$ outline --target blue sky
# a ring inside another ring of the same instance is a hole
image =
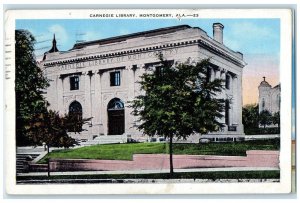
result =
[[[38,43],[36,45],[36,54],[41,55],[51,48],[51,42],[54,33],[56,34],[58,49],[64,51],[71,49],[78,39],[87,41],[101,39],[109,37],[127,34],[170,26],[186,24],[195,27],[199,27],[205,31],[212,37],[212,23],[219,22],[224,25],[224,44],[232,50],[242,52],[245,60],[248,65],[244,68],[243,83],[243,96],[244,104],[257,102],[258,94],[257,88],[263,76],[266,76],[268,82],[273,86],[279,83],[279,66],[280,44],[280,19],[180,19],[136,19],[132,20],[128,19],[84,19],[80,20],[76,19],[68,20],[59,19],[55,20],[16,20],[16,29],[27,29],[35,36]]]

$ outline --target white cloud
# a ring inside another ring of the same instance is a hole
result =
[[[67,42],[69,39],[67,32],[64,28],[64,27],[58,24],[54,24],[49,27],[44,30],[46,31],[36,34],[36,39],[37,43],[35,47],[36,48],[35,52],[35,56],[36,54],[37,58],[41,58],[45,52],[49,50],[50,49],[52,45],[53,36],[55,33],[57,44],[57,46],[59,50],[63,50],[65,49],[64,45],[68,43]]]
[[[55,34],[59,45],[60,42],[61,43],[66,43],[67,40],[68,42],[68,35],[66,31],[61,25],[57,24],[53,25],[48,28],[49,34],[53,33],[52,34],[52,35]]]
[[[88,41],[97,40],[101,38],[101,34],[99,32],[91,31],[85,31],[83,36],[82,39],[86,41]]]

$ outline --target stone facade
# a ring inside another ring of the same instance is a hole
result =
[[[220,132],[211,133],[214,134],[243,135],[242,114],[242,71],[245,64],[242,53],[232,51],[223,44],[223,24],[217,23],[213,24],[214,38],[210,38],[202,29],[185,25],[170,27],[93,41],[75,44],[70,51],[57,51],[55,37],[52,49],[44,54],[44,59],[40,64],[46,75],[51,81],[50,86],[47,90],[46,97],[50,104],[50,108],[58,111],[62,114],[81,111],[84,118],[92,117],[91,122],[82,128],[87,129],[80,134],[70,133],[75,138],[91,140],[98,136],[103,136],[121,134],[126,134],[135,139],[146,139],[136,128],[138,124],[135,117],[131,113],[132,109],[128,108],[128,102],[141,93],[138,81],[143,73],[154,68],[159,62],[156,54],[161,52],[167,60],[173,61],[174,64],[188,61],[192,63],[207,58],[211,58],[211,79],[220,78],[226,80],[225,89],[218,97],[231,100],[222,122],[227,124]]]
[[[271,114],[273,114],[280,111],[280,99],[281,101],[280,94],[280,84],[277,85],[273,87],[265,80],[265,77],[263,77],[263,81],[260,84],[258,88],[259,90],[259,113],[264,110],[268,110]]]

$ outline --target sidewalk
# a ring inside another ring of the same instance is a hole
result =
[[[67,175],[88,175],[109,174],[144,174],[165,173],[169,173],[169,169],[165,169],[161,170],[142,170],[122,171],[85,171],[65,172],[50,172],[51,177],[52,176]],[[174,172],[180,173],[185,172],[206,172],[227,171],[270,171],[279,170],[279,168],[267,167],[229,167],[227,168],[203,168],[183,169],[174,169]],[[30,173],[21,173],[16,175],[19,176],[23,176],[21,177],[28,176],[47,176],[47,172],[32,172]]]

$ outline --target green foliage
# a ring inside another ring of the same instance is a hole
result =
[[[39,163],[45,163],[48,157],[54,158],[73,159],[93,159],[116,160],[132,160],[133,154],[168,154],[169,150],[168,143],[133,143],[131,144],[114,144],[98,145],[83,147],[75,149],[61,150],[53,151],[47,156],[42,159]],[[202,155],[210,155],[233,156],[246,156],[246,150],[279,150],[280,146],[280,139],[273,139],[271,140],[248,141],[240,142],[219,143],[197,144],[180,144],[175,143],[173,149],[174,154]]]
[[[280,112],[276,112],[276,114],[275,112],[272,118],[272,120],[273,124],[278,126],[279,129],[280,127]]]
[[[272,124],[272,114],[267,110],[262,110],[264,111],[260,112],[259,117],[259,123],[266,128],[266,126]]]
[[[61,117],[58,112],[47,110],[48,103],[43,96],[43,92],[49,85],[49,81],[44,77],[43,72],[37,65],[34,54],[34,46],[35,40],[31,33],[25,30],[16,30],[15,33],[16,41],[15,45],[16,55],[16,78],[15,82],[16,104],[16,136],[17,146],[30,145],[41,145],[44,141],[48,146],[63,147],[68,147],[73,146],[76,144],[75,140],[69,137],[66,130],[71,126],[75,126],[76,132],[81,131],[81,126],[91,119],[75,119],[68,115]]]
[[[277,112],[272,116],[270,112],[266,110],[261,112],[259,115],[259,111],[258,106],[257,104],[251,104],[243,107],[242,116],[245,134],[249,135],[270,134],[279,134],[280,132],[279,125],[280,127],[280,112]],[[273,123],[274,125],[278,125],[278,128],[266,128],[266,126],[271,124]],[[259,128],[259,124],[264,126],[264,128]]]
[[[68,136],[67,131],[66,123],[68,122],[66,118],[67,117],[61,117],[58,112],[57,112],[50,110],[46,112],[41,114],[36,115],[31,121],[30,127],[28,131],[27,135],[29,138],[33,143],[33,144],[40,145],[44,142],[49,146],[54,147],[63,147],[68,148],[68,147],[76,145],[77,143],[74,139]]]
[[[80,133],[82,131],[87,130],[82,128],[82,127],[84,124],[88,124],[89,122],[92,118],[82,118],[81,114],[79,117],[77,114],[72,114],[68,113],[70,114],[65,114],[63,118],[64,120],[64,125],[67,130],[71,132],[78,133]]]
[[[212,131],[216,131],[224,125],[217,120],[223,117],[224,105],[224,99],[216,99],[216,94],[222,91],[223,87],[222,85],[223,81],[219,79],[211,81],[208,79],[209,59],[201,61],[194,65],[186,63],[182,63],[174,66],[170,62],[163,59],[161,52],[158,56],[160,60],[161,66],[157,67],[155,71],[148,71],[142,75],[140,84],[141,86],[141,91],[146,93],[135,98],[131,106],[135,110],[131,113],[141,119],[138,120],[142,123],[137,128],[149,136],[160,135],[169,138],[170,142],[169,146],[170,150],[170,177],[173,173],[172,148],[173,137],[179,138],[186,139],[190,134],[197,133],[205,134]]]
[[[222,125],[218,120],[222,115],[224,107],[224,99],[216,99],[215,95],[223,90],[222,80],[216,79],[210,82],[207,77],[207,72],[209,64],[209,60],[202,60],[195,65],[187,64],[181,64],[174,66],[167,61],[163,60],[162,55],[160,55],[161,65],[159,73],[152,71],[147,71],[141,78],[141,90],[146,93],[139,96],[133,101],[131,106],[134,110],[132,113],[140,118],[141,124],[137,127],[145,134],[152,136],[158,134],[170,138],[175,137],[184,139],[193,133],[199,133],[204,134],[209,132],[218,130]]]
[[[255,129],[259,127],[259,111],[258,104],[251,104],[243,107],[242,112],[242,121],[244,126],[244,130],[247,131],[252,130],[250,129]]]
[[[48,81],[43,75],[42,71],[37,65],[34,54],[34,46],[35,40],[31,33],[25,30],[15,30],[15,50],[16,68],[15,83],[16,105],[16,139],[17,145],[26,145],[31,143],[26,135],[30,121],[35,115],[46,112],[47,103],[44,98],[42,94],[44,89],[49,86]]]
[[[49,110],[44,113],[38,114],[31,120],[30,126],[27,133],[28,138],[32,141],[32,143],[36,145],[40,145],[44,142],[50,147],[61,147],[68,148],[78,144],[74,139],[68,136],[68,130],[72,126],[78,126],[74,128],[79,130],[74,132],[79,134],[82,130],[81,126],[87,123],[92,118],[84,119],[75,119],[67,115],[61,116],[55,111]]]

